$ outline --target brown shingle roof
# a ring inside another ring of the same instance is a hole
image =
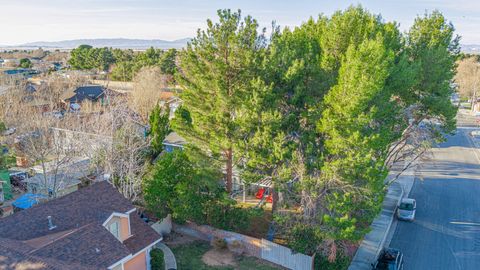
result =
[[[93,223],[83,227],[61,239],[55,241],[30,253],[34,256],[40,258],[53,258],[70,264],[75,263],[86,266],[96,267],[104,269],[125,257],[131,253],[129,249],[100,224]],[[145,242],[142,247],[146,247]],[[88,243],[83,242],[88,240]]]
[[[158,233],[151,228],[151,227],[138,217],[136,213],[130,213],[131,230],[132,236],[124,241],[124,243],[130,251],[134,254],[136,253],[145,247],[145,239],[154,239],[156,240],[160,238]]]
[[[32,207],[0,220],[0,258],[6,257],[8,259],[0,260],[0,269],[4,270],[17,269],[10,266],[18,262],[41,262],[43,269],[104,269],[130,254],[134,254],[161,238],[158,234],[134,213],[130,213],[131,230],[132,236],[122,243],[118,240],[102,225],[113,212],[126,213],[135,207],[109,183],[103,181],[57,199]],[[49,230],[47,216],[51,216],[56,229]],[[76,266],[65,268],[65,265]]]
[[[4,239],[0,238],[0,269],[5,270],[97,270],[100,268],[86,266],[75,263],[71,263],[67,264],[61,261],[50,258],[41,258],[27,254],[25,250],[29,250],[29,247],[25,247],[21,242],[15,240],[7,241]]]
[[[105,181],[103,181],[67,195],[47,202],[19,212],[13,215],[0,220],[0,237],[21,240],[26,240],[35,238],[56,232],[77,228],[90,223],[94,221],[101,224],[114,212],[125,213],[135,207],[115,189],[112,185]],[[58,227],[53,231],[49,231],[47,216],[52,216],[53,223]]]
[[[33,258],[22,253],[17,251],[9,246],[3,244],[0,239],[0,269],[16,270],[23,269],[51,270],[57,270],[54,268],[50,267],[43,262],[35,258]]]

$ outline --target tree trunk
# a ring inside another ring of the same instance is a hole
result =
[[[278,191],[276,189],[275,185],[272,180],[271,190],[272,200],[272,213],[273,215],[276,211],[278,207],[278,202],[279,198]]]
[[[231,193],[232,192],[233,180],[233,151],[230,147],[225,153],[226,159],[226,186],[227,192]]]
[[[471,100],[471,111],[474,112],[475,112],[475,106],[477,102],[477,98],[476,95],[477,97],[476,85],[474,85],[473,96]]]
[[[475,103],[474,99],[475,101],[475,96],[473,95],[471,99],[471,103],[470,101],[471,107],[471,111],[474,112],[475,110]]]
[[[309,218],[311,216],[312,212],[311,210],[312,210],[309,204],[308,196],[306,190],[302,189],[301,194],[301,204],[303,208],[303,214],[305,218]]]

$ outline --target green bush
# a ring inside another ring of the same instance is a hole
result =
[[[150,253],[151,259],[151,269],[154,270],[163,270],[165,269],[164,262],[164,256],[163,252],[159,249],[152,249]]]
[[[322,241],[322,236],[318,229],[313,226],[305,224],[295,224],[288,234],[289,244],[293,250],[303,253],[308,254],[313,254],[317,248],[318,244]]]
[[[178,223],[183,223],[187,221],[192,221],[200,225],[208,224],[214,227],[227,230],[240,231],[248,228],[253,218],[263,215],[263,209],[242,208],[236,205],[236,201],[229,198],[228,194],[218,183],[219,176],[216,170],[208,167],[200,161],[202,156],[197,156],[197,151],[186,148],[182,151],[176,151],[162,155],[158,160],[150,175],[144,179],[143,185],[144,197],[147,208],[160,218],[164,217],[168,214],[172,214],[174,221]]]
[[[263,213],[263,209],[257,208],[244,208],[236,206],[235,203],[229,200],[225,200],[214,203],[206,204],[205,209],[206,215],[206,219],[204,223],[212,226],[221,229],[239,232],[247,229],[250,225],[253,218],[261,216]]]
[[[327,257],[318,254],[315,256],[314,267],[315,270],[347,270],[350,264],[350,258],[347,256],[341,253],[340,252],[337,256],[336,260],[333,262],[329,262]]]

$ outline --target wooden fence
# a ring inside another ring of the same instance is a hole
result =
[[[261,258],[266,260],[293,270],[313,270],[313,258],[309,256],[299,253],[292,253],[292,250],[288,248],[269,241],[265,239],[262,239],[261,250]]]
[[[215,237],[225,239],[228,243],[234,240],[240,241],[245,249],[245,254],[256,257],[293,270],[313,270],[313,257],[298,253],[293,253],[291,249],[274,243],[265,239],[260,239],[233,232],[217,229],[207,225],[197,225],[193,223],[188,223],[185,225],[174,224],[173,230],[179,233],[201,239],[209,241]]]

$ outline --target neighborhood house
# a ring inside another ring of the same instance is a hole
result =
[[[2,270],[26,269],[47,270],[88,270],[99,269],[122,270],[145,270],[150,269],[150,251],[155,244],[162,240],[162,237],[140,218],[136,212],[136,208],[107,181],[102,181],[63,197],[40,204],[7,217],[0,219],[0,245],[2,265]]]
[[[61,98],[65,104],[67,104],[71,110],[79,110],[81,105],[80,104],[86,101],[95,102],[101,101],[103,104],[105,96],[105,88],[99,85],[88,85],[82,86],[77,88],[73,90],[69,90],[64,93]]]
[[[185,139],[180,136],[175,132],[172,132],[166,136],[163,142],[163,144],[165,147],[165,151],[170,153],[171,152],[172,152],[176,149],[183,149],[184,145],[187,143]]]

